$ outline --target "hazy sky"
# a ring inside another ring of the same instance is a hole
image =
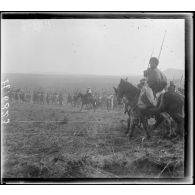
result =
[[[21,73],[62,73],[85,74],[119,75],[142,74],[144,69],[146,69],[151,53],[154,47],[154,56],[158,56],[165,30],[167,31],[163,49],[161,54],[159,67],[162,71],[168,68],[175,68],[184,69],[184,19],[92,19],[61,19],[51,20],[2,20],[1,46],[2,52],[2,72]]]

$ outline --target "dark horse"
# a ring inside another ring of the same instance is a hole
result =
[[[67,104],[71,103],[70,104],[72,105],[73,101],[73,99],[71,95],[69,93],[67,99]]]
[[[130,134],[130,138],[133,134],[134,130],[137,125],[136,121],[140,121],[143,125],[143,128],[146,132],[146,134],[149,139],[150,135],[148,131],[148,124],[147,120],[152,116],[156,116],[157,122],[154,127],[156,127],[161,123],[163,119],[160,114],[164,112],[168,113],[175,121],[177,124],[178,128],[178,132],[182,134],[183,133],[184,123],[184,116],[183,112],[184,106],[184,96],[182,96],[175,92],[166,92],[159,97],[159,101],[156,107],[147,107],[146,109],[142,109],[137,106],[137,104],[140,92],[140,89],[139,89],[127,81],[122,79],[121,80],[117,88],[115,88],[114,87],[117,98],[118,102],[119,101],[124,97],[127,99],[129,104],[131,108],[129,112],[128,126],[127,131],[131,130]]]
[[[82,111],[83,106],[85,105],[88,106],[86,105],[91,105],[94,110],[95,113],[96,105],[96,99],[90,95],[88,94],[83,94],[80,92],[77,97],[80,97],[81,99],[81,106],[80,111]]]
[[[74,107],[78,106],[79,104],[79,99],[78,94],[75,93],[72,98],[72,103]]]

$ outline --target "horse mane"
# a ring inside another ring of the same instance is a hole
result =
[[[121,83],[125,83],[125,85],[128,89],[129,90],[136,92],[140,91],[139,90],[136,86],[126,80],[122,79],[121,78]]]
[[[138,90],[138,88],[134,85],[126,80],[122,80],[124,79],[121,80],[124,82],[128,85],[129,88],[135,89],[133,90]]]
[[[131,101],[132,100],[136,97],[137,97],[140,91],[140,89],[139,89],[135,86],[126,80],[122,79],[121,78],[120,84],[119,84],[122,89],[123,93],[125,93],[125,94],[127,98],[127,99]]]

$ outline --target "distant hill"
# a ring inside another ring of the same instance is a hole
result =
[[[57,75],[41,74],[20,74],[8,73],[2,75],[3,79],[4,80],[9,79],[9,83],[13,88],[30,89],[38,89],[40,88],[49,91],[66,91],[71,92],[77,89],[83,91],[81,92],[85,92],[87,87],[91,87],[94,91],[102,91],[102,89],[106,89],[108,92],[113,93],[113,87],[118,85],[120,81],[121,76],[110,76],[88,75],[65,75],[61,74]]]
[[[113,89],[114,85],[116,87],[119,83],[121,78],[125,79],[125,78],[129,79],[127,80],[136,86],[139,82],[142,77],[143,79],[143,75],[127,75],[115,76],[103,75],[105,76],[97,75],[66,75],[61,74],[57,75],[41,74],[20,74],[8,73],[6,74],[2,74],[2,79],[4,80],[9,79],[10,85],[14,88],[19,88],[36,89],[40,88],[48,90],[53,90],[51,91],[59,90],[74,91],[72,90],[78,89],[84,92],[85,91],[87,87],[91,87],[92,89],[96,91],[100,91],[103,89],[105,89],[113,93]],[[181,77],[184,72],[184,70],[176,69],[166,69],[164,72],[169,80],[173,80],[174,79],[175,84],[179,86],[183,85],[184,79],[184,77],[181,83],[181,80],[180,82]]]
[[[182,69],[177,69],[171,68],[169,69],[165,69],[167,70],[163,71],[167,77],[168,79],[172,80],[172,79],[176,80],[180,80],[183,74],[183,79],[185,77],[184,70]]]

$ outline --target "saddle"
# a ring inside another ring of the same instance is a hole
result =
[[[146,94],[147,93],[143,93],[141,97],[140,96],[141,102],[146,106],[142,106],[148,109],[149,108],[153,108],[159,105],[159,102],[161,98],[160,98],[165,91],[160,91],[162,92],[158,92],[157,94],[154,94],[154,96],[157,101],[157,105],[155,106],[151,103]],[[139,108],[139,105],[138,106]]]
[[[146,95],[146,93],[145,93],[141,96],[141,100],[142,102],[145,106],[145,108],[149,108],[154,107],[152,103],[151,103]],[[138,107],[139,107],[139,106],[138,105]]]
[[[91,93],[87,93],[86,96],[88,100],[91,100],[93,97]]]

